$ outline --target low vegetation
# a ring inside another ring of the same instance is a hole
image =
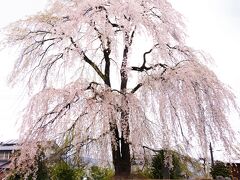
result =
[[[114,171],[113,169],[95,166],[84,165],[80,163],[74,164],[74,161],[66,160],[66,154],[58,157],[50,158],[46,158],[44,151],[44,149],[40,146],[37,154],[39,155],[35,157],[35,161],[34,165],[38,167],[36,172],[29,172],[24,170],[24,167],[18,167],[11,171],[8,177],[8,180],[72,180],[77,180],[86,178],[96,180],[111,180],[114,176]],[[184,156],[174,151],[170,150],[159,150],[156,154],[152,159],[150,164],[147,165],[144,169],[140,169],[133,173],[130,177],[143,179],[147,178],[148,179],[181,179],[185,178],[190,177],[194,174],[189,169],[194,166],[195,170],[195,174],[199,173],[201,166],[196,160],[188,156]],[[212,172],[216,174],[218,165],[216,163],[216,168]]]
[[[218,161],[216,161],[214,165],[211,169],[210,173],[215,180],[217,177],[218,176],[226,177],[230,177],[231,173],[229,167],[227,167],[227,166],[224,162]]]

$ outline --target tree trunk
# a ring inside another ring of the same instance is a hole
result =
[[[130,175],[131,171],[130,153],[129,143],[123,142],[122,140],[120,141],[121,145],[121,152],[116,150],[113,150],[112,152],[114,159],[113,157],[113,161],[115,172],[115,177],[128,177]]]
[[[130,152],[129,143],[125,143],[121,141],[121,154],[119,154],[117,161],[116,160],[114,164],[115,170],[115,177],[117,178],[126,177],[130,176],[131,170],[130,156]]]
[[[121,137],[119,137],[119,134],[117,125],[114,126],[114,134],[115,142],[116,143],[112,142],[112,150],[113,162],[115,170],[115,175],[116,179],[123,177],[127,177],[130,175],[131,171],[131,165],[130,152],[130,148],[129,139],[128,141],[130,131],[129,128],[129,109],[127,105],[127,100],[125,96],[124,98],[124,108],[121,109]]]
[[[121,131],[121,138],[120,138],[116,136],[115,139],[117,139],[117,147],[113,149],[113,162],[115,169],[115,175],[116,179],[121,179],[121,177],[126,177],[130,176],[131,170],[130,150],[129,137],[130,132],[129,125],[129,108],[127,96],[127,85],[128,81],[127,64],[129,47],[131,46],[131,42],[129,38],[129,36],[127,32],[125,32],[124,41],[126,43],[123,52],[123,58],[121,67],[120,72],[121,79],[120,90],[122,94],[120,113],[121,113],[120,127]],[[118,131],[118,127],[116,125],[116,131]]]

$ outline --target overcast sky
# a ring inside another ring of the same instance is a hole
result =
[[[239,100],[240,98],[240,44],[240,0],[171,0],[173,6],[185,16],[187,27],[187,32],[189,36],[187,43],[197,49],[201,49],[211,54],[211,55],[215,60],[215,65],[212,67],[222,81],[232,87]],[[14,55],[14,50],[10,51],[4,51],[0,52],[0,132],[0,141],[18,137],[17,136],[15,122],[19,117],[19,113],[22,108],[23,100],[21,88],[13,89],[7,86],[6,79],[11,70],[15,56]],[[6,1],[0,1],[0,27],[3,27],[16,20],[35,13],[43,9],[47,5],[47,0],[8,0]],[[236,130],[240,130],[240,122],[239,118],[232,114],[230,119]]]
[[[3,141],[17,138],[17,134],[16,121],[19,117],[20,112],[22,109],[24,98],[23,99],[21,88],[13,89],[7,85],[7,78],[10,73],[14,63],[16,56],[14,50],[8,51],[10,50],[0,51],[0,142]],[[28,15],[34,14],[39,11],[43,9],[47,4],[47,0],[9,0],[5,1],[0,1],[0,28],[5,26],[12,22],[24,17]]]
[[[212,56],[214,60],[214,65],[210,66],[217,74],[220,79],[226,84],[230,86],[237,97],[240,106],[240,44],[240,0],[182,0],[184,1],[176,0],[171,0],[173,6],[177,9],[184,15],[186,19],[188,38],[188,43],[195,48],[204,50]],[[236,131],[240,131],[240,120],[238,116],[234,113],[230,114],[230,120],[232,124]]]

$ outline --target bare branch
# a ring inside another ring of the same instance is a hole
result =
[[[93,61],[89,59],[83,51],[79,52],[80,55],[83,55],[83,58],[85,61],[86,62],[91,66],[103,81],[105,82],[105,78],[106,79],[104,75],[98,67]],[[74,38],[70,37],[71,42],[77,50],[78,48],[79,50],[79,48],[76,43],[73,39]]]
[[[150,70],[155,68],[159,66],[165,69],[168,67],[166,64],[158,63],[152,66],[147,67],[146,65],[147,59],[146,61],[146,56],[151,53],[154,49],[155,48],[159,45],[157,44],[155,44],[153,48],[152,48],[148,51],[143,54],[143,63],[141,67],[132,66],[131,69],[132,70],[141,72]]]
[[[138,84],[137,85],[137,86],[132,89],[131,93],[133,94],[144,84],[140,83]]]

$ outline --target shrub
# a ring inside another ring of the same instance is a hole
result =
[[[93,179],[96,180],[108,180],[112,179],[112,178],[114,174],[113,170],[107,168],[103,168],[96,166],[92,166],[90,170],[90,174]]]
[[[152,169],[148,167],[146,167],[142,169],[137,169],[136,174],[141,177],[147,179],[149,179],[154,178],[152,174]]]
[[[160,150],[157,155],[153,157],[151,165],[151,173],[153,178],[158,178],[160,179],[167,178],[169,177],[164,177],[164,171],[169,170],[170,179],[176,179],[183,178],[183,169],[185,169],[184,165],[181,161],[180,156],[179,154],[173,151],[161,150]],[[172,168],[168,167],[166,167],[165,162],[166,158],[166,154],[170,154],[172,157],[172,163],[173,167]]]
[[[230,177],[231,173],[230,174],[230,169],[225,165],[226,164],[220,161],[216,161],[214,165],[211,169],[210,173],[215,180],[217,176]]]
[[[70,165],[63,161],[60,161],[52,166],[51,171],[51,179],[54,180],[73,180],[83,178],[85,174],[83,169],[81,168],[74,168],[70,166]]]

